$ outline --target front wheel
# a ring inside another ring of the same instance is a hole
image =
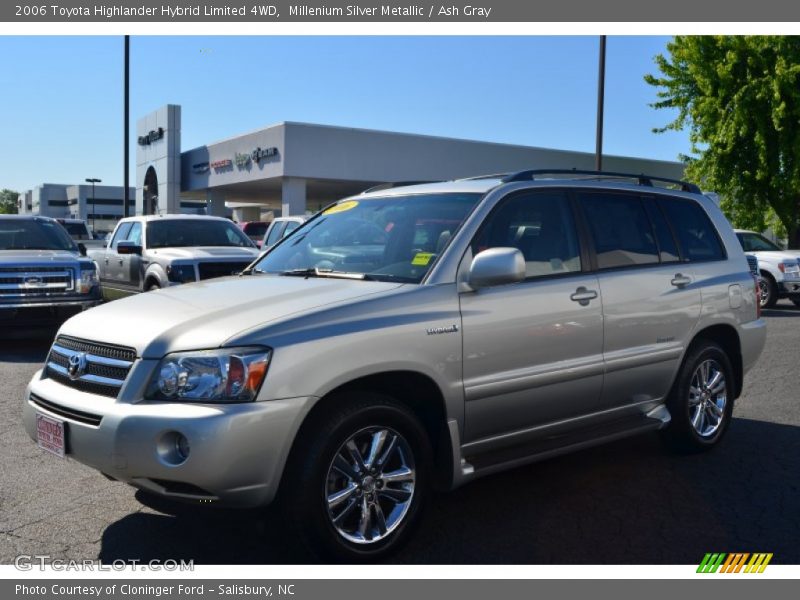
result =
[[[376,560],[394,551],[407,540],[420,515],[429,484],[432,453],[426,432],[418,420],[405,406],[382,394],[354,392],[329,400],[336,408],[317,418],[305,428],[298,439],[287,467],[286,482],[281,499],[290,524],[309,551],[317,555],[347,562],[362,562]]]
[[[759,301],[762,308],[773,308],[777,302],[778,298],[777,283],[769,276],[763,275],[759,277]]]
[[[703,341],[693,348],[687,356],[667,401],[672,420],[663,433],[665,441],[674,449],[684,452],[697,452],[711,449],[720,441],[727,430],[732,416],[734,396],[734,375],[729,358],[721,347],[711,341]]]

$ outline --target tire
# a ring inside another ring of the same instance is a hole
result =
[[[800,299],[791,299],[792,303],[797,307],[800,308]]]
[[[759,278],[759,297],[761,308],[773,308],[777,302],[778,298],[777,284],[771,276],[763,273]]]
[[[689,351],[671,391],[666,404],[671,416],[671,421],[667,428],[662,431],[664,440],[672,449],[682,453],[695,453],[709,450],[718,444],[724,436],[730,424],[732,416],[735,391],[735,380],[730,360],[722,348],[714,342],[702,340]],[[721,379],[715,382],[718,373]]]
[[[345,562],[369,562],[377,560],[397,550],[409,537],[420,517],[430,487],[432,455],[429,439],[418,419],[404,406],[387,395],[367,392],[350,392],[330,399],[333,408],[317,415],[304,427],[296,441],[288,462],[279,498],[289,528],[310,553],[321,558]],[[370,448],[380,438],[384,440],[376,459],[370,460]],[[376,471],[371,475],[368,467],[378,464]],[[390,483],[384,477],[390,473],[394,476]],[[351,453],[354,446],[358,455]]]
[[[160,283],[156,282],[150,282],[146,288],[146,291],[150,292],[151,291],[155,291],[161,289]]]

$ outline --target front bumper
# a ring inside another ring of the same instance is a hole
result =
[[[778,283],[778,293],[781,298],[789,297],[800,297],[800,278],[797,279],[785,280]]]
[[[36,439],[36,412],[65,421],[66,455],[113,478],[160,495],[178,500],[241,507],[261,506],[273,501],[292,441],[312,398],[302,398],[233,404],[195,404],[140,401],[133,403],[77,391],[49,379],[42,379],[39,371],[26,389],[23,411],[24,425],[31,438]],[[191,451],[184,462],[175,465],[162,451],[175,432],[185,435]],[[83,418],[82,412],[100,418],[99,424],[93,425]]]
[[[63,297],[59,298],[17,300],[5,299],[0,303],[0,322],[3,326],[24,327],[50,326],[60,324],[72,316],[100,304],[102,301],[99,292],[88,295]]]

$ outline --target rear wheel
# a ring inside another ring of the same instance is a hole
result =
[[[317,555],[347,562],[376,560],[394,551],[407,540],[420,515],[430,482],[431,449],[425,430],[414,415],[405,406],[382,394],[354,392],[330,400],[337,407],[311,422],[298,439],[287,467],[286,484],[281,491],[281,500],[290,525],[309,551]]]
[[[709,450],[721,440],[728,428],[732,415],[734,392],[734,375],[729,358],[721,347],[711,341],[702,341],[689,351],[667,402],[672,420],[664,433],[665,441],[676,450],[684,452],[695,452]]]

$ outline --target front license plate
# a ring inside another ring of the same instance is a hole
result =
[[[40,414],[36,414],[37,432],[37,442],[39,447],[63,458],[65,455],[65,431],[64,422]]]

